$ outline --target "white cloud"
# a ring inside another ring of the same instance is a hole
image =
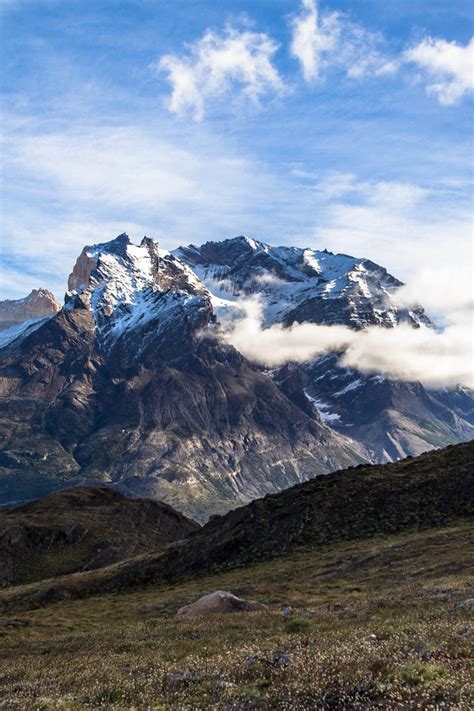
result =
[[[294,325],[286,328],[279,324],[266,329],[262,328],[261,309],[258,301],[246,301],[242,306],[246,313],[244,319],[226,324],[221,334],[221,338],[235,347],[247,357],[268,366],[275,367],[291,361],[303,362],[329,351],[343,352],[342,364],[367,373],[376,373],[410,382],[420,381],[429,387],[439,387],[459,385],[474,387],[472,362],[473,356],[471,330],[466,323],[453,324],[440,334],[429,328],[414,329],[403,325],[390,329],[371,327],[363,331],[354,331],[344,326],[327,326],[308,323]]]
[[[455,269],[444,262],[435,267],[429,266],[420,268],[412,275],[407,283],[396,292],[395,299],[400,306],[409,307],[420,303],[426,310],[434,315],[441,324],[449,324],[471,320],[471,327],[473,327],[472,318],[474,311],[474,293],[472,279],[472,265],[469,259],[465,258],[458,263]]]
[[[273,57],[279,46],[266,34],[249,31],[240,31],[228,26],[222,35],[208,29],[200,40],[190,45],[188,56],[166,55],[152,66],[157,72],[167,72],[172,91],[168,106],[171,112],[181,114],[192,111],[197,122],[204,117],[207,101],[222,99],[234,90],[257,106],[261,96],[267,93],[281,93],[285,91],[285,85],[273,63]]]
[[[441,105],[451,105],[456,103],[467,93],[471,92],[474,88],[474,37],[464,46],[454,41],[450,42],[443,39],[434,39],[428,37],[409,49],[404,54],[405,61],[415,63],[433,82],[427,84],[427,93],[435,95]]]
[[[436,185],[428,188],[411,183],[388,181],[347,182],[347,194],[342,193],[345,181],[341,179],[341,193],[320,211],[318,227],[313,230],[318,243],[331,249],[369,258],[389,269],[391,273],[406,281],[423,269],[428,269],[437,274],[440,268],[459,275],[458,285],[467,293],[471,287],[471,280],[462,276],[463,265],[471,268],[472,215],[465,195],[461,194],[457,199],[444,191],[443,185]]]
[[[313,82],[318,78],[325,55],[336,48],[338,44],[340,31],[340,23],[338,13],[333,13],[320,17],[315,0],[302,0],[302,13],[292,20],[292,32],[291,53],[300,63],[306,82]]]
[[[395,73],[400,65],[398,59],[388,56],[381,48],[384,43],[382,36],[367,30],[362,26],[349,20],[345,15],[336,12],[326,13],[320,12],[316,0],[302,0],[301,13],[291,20],[292,31],[291,54],[299,61],[305,81],[312,83],[321,77],[324,71],[331,67],[344,71],[347,77],[357,79],[368,76],[384,76]]]

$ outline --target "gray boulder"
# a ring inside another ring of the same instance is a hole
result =
[[[266,606],[257,602],[244,600],[234,595],[230,592],[222,591],[216,591],[202,597],[195,602],[179,609],[177,613],[177,618],[191,618],[211,614],[220,613],[253,612],[267,610]]]

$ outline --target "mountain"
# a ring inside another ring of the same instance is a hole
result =
[[[0,595],[0,609],[19,609],[40,606],[54,601],[173,582],[210,573],[249,565],[260,561],[294,554],[301,550],[321,549],[330,544],[408,531],[412,532],[458,524],[462,520],[471,522],[474,514],[474,441],[449,447],[395,463],[380,465],[362,465],[313,479],[276,494],[252,502],[221,517],[216,515],[203,527],[182,540],[157,553],[142,556],[94,571],[15,589]]]
[[[86,484],[114,486],[125,494],[161,499],[199,521],[311,477],[362,461],[368,456],[359,444],[328,427],[304,394],[298,374],[277,382],[232,348],[205,331],[216,319],[211,293],[191,268],[175,256],[159,251],[156,243],[146,238],[136,247],[124,233],[111,242],[84,248],[72,271],[64,308],[33,327],[27,323],[0,350],[0,503],[11,506],[62,488]]]
[[[200,247],[193,245],[175,250],[174,254],[191,267],[208,289],[218,318],[231,314],[241,299],[258,297],[262,310],[264,328],[278,323],[288,326],[294,323],[339,324],[358,330],[375,325],[389,328],[402,323],[418,328],[434,327],[422,307],[400,308],[395,295],[402,284],[382,267],[369,260],[323,251],[290,247],[276,247],[242,236],[217,243],[209,241]],[[340,354],[328,354],[292,368],[295,377],[302,382],[307,397],[318,410],[323,420],[335,430],[350,437],[364,447],[373,462],[392,461],[455,442],[468,440],[474,436],[474,400],[472,392],[466,388],[428,390],[421,384],[396,381],[380,375],[364,374],[341,365]],[[276,383],[288,377],[288,366],[274,373]]]
[[[48,316],[60,310],[61,306],[56,300],[53,294],[45,289],[33,289],[26,297],[16,300],[6,300],[0,301],[0,331],[7,329],[26,321],[33,321],[42,317]]]
[[[55,493],[44,498],[14,509],[0,511],[0,555],[2,562],[0,573],[0,587],[22,584],[36,580],[100,567],[137,555],[158,550],[168,543],[184,538],[200,526],[161,502],[141,499],[129,499],[109,488],[95,488],[79,487]]]
[[[198,521],[313,477],[364,461],[387,462],[474,436],[473,394],[466,389],[428,391],[419,383],[404,383],[342,367],[339,353],[269,371],[254,363],[218,338],[214,323],[241,316],[241,298],[260,298],[265,326],[301,322],[342,324],[358,330],[372,324],[388,328],[404,322],[415,328],[433,328],[422,308],[399,308],[395,295],[401,283],[370,260],[305,249],[272,246],[244,237],[180,248],[172,253],[158,250],[157,242],[145,237],[138,247],[124,233],[110,242],[84,247],[73,268],[63,309],[38,319],[25,321],[0,334],[0,505],[13,506],[63,488],[81,485],[110,485],[129,496],[161,499]]]
[[[260,296],[263,309],[263,322],[265,326],[280,323],[290,325],[295,322],[307,322],[325,324],[342,324],[358,329],[370,325],[391,326],[404,322],[414,326],[432,325],[421,307],[410,309],[397,307],[394,295],[402,283],[389,274],[384,268],[366,259],[358,259],[347,255],[293,247],[276,247],[242,236],[220,242],[208,242],[200,247],[192,245],[175,250],[173,254],[190,266],[216,298],[217,309],[226,300],[231,303],[243,296]]]

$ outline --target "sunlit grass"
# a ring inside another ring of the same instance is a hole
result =
[[[268,708],[272,709],[377,708],[470,709],[474,703],[471,611],[456,607],[459,601],[472,596],[472,529],[461,526],[450,529],[332,545],[317,551],[301,551],[290,557],[166,587],[55,604],[38,610],[2,617],[0,624],[0,698],[7,708],[30,709],[134,709]],[[175,621],[177,608],[214,589],[247,588],[245,596],[268,604],[269,612]],[[281,612],[284,605],[294,608],[287,616]]]

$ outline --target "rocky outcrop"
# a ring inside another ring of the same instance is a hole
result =
[[[32,320],[51,315],[60,310],[61,306],[50,291],[41,288],[39,289],[33,289],[28,296],[17,300],[6,300],[0,301],[0,330],[6,329],[14,325],[27,321]]]
[[[92,272],[97,267],[97,260],[89,256],[87,252],[87,247],[85,247],[78,258],[71,273],[68,278],[68,291],[73,291],[82,289],[88,286]]]

